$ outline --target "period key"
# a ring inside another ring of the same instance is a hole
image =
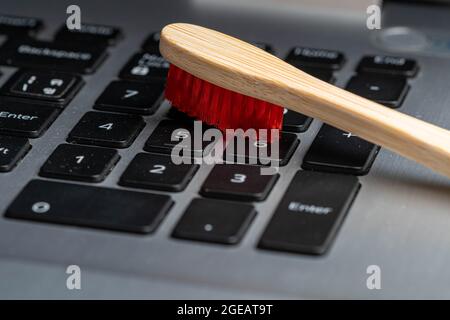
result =
[[[259,243],[259,248],[308,254],[324,254],[330,246],[352,203],[359,189],[360,185],[357,178],[353,176],[303,171],[299,171],[294,177],[287,191],[278,206]]]

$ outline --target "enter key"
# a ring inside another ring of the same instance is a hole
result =
[[[285,195],[279,204],[259,243],[259,248],[308,254],[322,254],[326,252],[332,243],[352,203],[358,192],[360,185],[356,177],[344,175],[304,171],[299,171],[294,177]]]

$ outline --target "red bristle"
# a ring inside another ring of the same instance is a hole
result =
[[[166,98],[169,97],[173,105],[174,103],[175,105],[175,99],[176,93],[175,88],[175,84],[178,80],[177,77],[178,73],[176,69],[174,68],[169,68],[168,77],[168,79],[172,79],[171,80],[166,82],[165,90],[165,94]]]
[[[241,114],[243,115],[240,119],[240,127],[244,129],[251,128],[258,128],[257,123],[259,122],[258,119],[259,115],[257,114],[262,111],[263,105],[263,103],[259,103],[254,99],[250,97],[247,96],[246,98],[243,106],[240,106],[241,110]]]
[[[192,93],[191,98],[189,102],[189,108],[193,110],[194,110],[195,107],[198,106],[198,102],[202,93],[202,81],[199,79],[195,77],[193,77]]]
[[[171,64],[168,75],[165,92],[165,96],[167,100],[171,101],[172,105],[176,108],[192,117],[199,119],[222,130],[229,129],[236,129],[241,128],[245,130],[250,129],[281,129],[283,114],[283,108],[268,102],[228,90],[196,77],[181,69]]]
[[[246,96],[239,94],[232,94],[232,92],[231,91],[232,103],[232,107],[237,108],[243,108],[241,107],[245,104],[244,103]],[[234,118],[233,114],[231,112],[228,114],[227,121],[227,126],[231,128],[233,128],[232,125]]]
[[[209,87],[208,84],[203,81],[203,80],[199,79],[201,82],[201,93],[200,98],[197,104],[196,111],[197,109],[197,116],[198,118],[203,120],[208,110],[205,106],[211,105],[210,104],[210,99],[212,92],[212,88]]]
[[[222,108],[220,111],[219,120],[217,124],[218,128],[228,128],[230,124],[229,117],[230,119],[230,114],[229,110],[233,107],[232,102],[232,92],[223,90],[222,99]]]

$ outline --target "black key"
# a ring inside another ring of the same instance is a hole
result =
[[[22,35],[33,35],[42,28],[43,24],[41,20],[35,18],[0,14],[0,34],[5,35],[12,36],[16,37]]]
[[[305,132],[309,127],[312,121],[312,118],[311,118],[299,113],[290,111],[287,109],[285,109],[283,119],[283,125],[282,129],[283,131],[294,132]]]
[[[104,43],[108,45],[115,44],[121,38],[122,34],[120,29],[115,27],[103,25],[93,24],[88,24],[82,23],[80,29],[68,29],[66,25],[64,24],[55,35],[54,40],[58,42],[85,42],[90,43],[96,45],[99,43]]]
[[[398,76],[412,77],[416,75],[419,68],[415,60],[407,59],[402,57],[384,56],[379,55],[375,56],[369,56],[363,57],[359,64],[357,68],[358,72],[363,72],[383,74]]]
[[[74,73],[93,73],[106,57],[105,46],[94,46],[90,44],[72,43],[56,43],[27,39],[10,39],[0,49],[0,64],[8,65],[12,66],[45,69]]]
[[[359,175],[364,175],[368,173],[374,161],[379,150],[379,147],[358,137],[328,125],[323,125],[310,147],[303,160],[302,168],[312,170],[340,173],[345,173]]]
[[[276,146],[261,139],[257,140],[249,137],[235,136],[233,141],[228,144],[224,154],[224,160],[228,163],[271,165],[283,166],[287,164],[299,144],[299,140],[295,134],[281,132],[278,142],[279,147],[277,156],[274,150],[276,150]]]
[[[210,127],[202,123],[200,129],[200,122],[187,122],[167,120],[162,120],[153,131],[146,143],[144,149],[145,151],[152,152],[170,154],[173,152],[180,155],[182,157],[200,157],[209,153],[211,150],[215,142],[206,141],[202,141],[201,145],[197,146],[195,145],[194,140],[196,139],[195,134],[195,125],[198,125],[199,134],[201,134]]]
[[[184,190],[198,169],[200,165],[192,164],[175,164],[172,160],[170,156],[158,154],[147,154],[141,153],[134,158],[121,177],[119,183],[124,186],[153,189],[159,190],[174,191],[178,192]]]
[[[298,253],[313,254],[324,254],[330,246],[352,203],[360,187],[357,177],[304,171],[299,171],[294,177],[289,187],[277,208],[274,215],[265,230],[259,243],[260,248]]]
[[[150,233],[154,231],[172,206],[173,202],[169,196],[104,188],[37,180],[33,180],[25,187],[8,208],[5,215],[10,218],[21,219],[52,223],[138,233]]]
[[[169,62],[164,59],[158,52],[143,52],[135,54],[120,72],[120,78],[127,80],[142,81],[165,80],[168,72],[169,66]]]
[[[345,61],[344,55],[340,52],[331,50],[321,49],[302,47],[294,47],[289,53],[286,59],[287,62],[297,67],[305,67],[326,68],[336,70],[341,68]]]
[[[393,108],[399,107],[402,103],[409,89],[406,79],[401,77],[396,77],[362,74],[357,76],[352,77],[347,85],[346,90],[366,98]]]
[[[210,199],[194,199],[190,204],[174,230],[172,236],[176,238],[225,244],[237,244],[241,240],[256,214],[256,212],[253,206],[246,204]]]
[[[19,71],[13,75],[3,87],[2,86],[1,93],[2,95],[25,99],[32,99],[39,100],[40,103],[47,104],[53,106],[65,106],[75,95],[80,89],[83,83],[82,79],[78,76],[62,73],[47,71]]]
[[[142,83],[130,81],[114,81],[108,85],[108,86],[98,99],[97,98],[95,109],[129,113],[144,114],[148,115],[153,113],[157,110],[158,106],[156,103],[161,97],[164,87],[164,82],[160,81],[155,81],[151,83]]]
[[[159,54],[159,48],[160,36],[160,32],[154,32],[148,36],[142,45],[142,49],[147,52],[155,52]]]
[[[309,74],[323,81],[330,83],[334,83],[335,79],[333,75],[333,70],[328,69],[324,68],[310,67],[304,66],[300,66],[299,69],[304,72]]]
[[[25,103],[16,101],[0,100],[0,133],[17,136],[20,136],[34,138],[38,137],[43,134],[43,133],[56,118],[59,113],[57,109],[50,107]]]
[[[20,159],[22,159],[31,147],[29,143],[28,139],[24,138],[5,136],[0,136],[0,172],[7,172],[12,170],[16,165]]]
[[[230,164],[216,164],[205,181],[200,192],[203,196],[248,201],[261,201],[266,198],[275,184],[279,177],[279,174],[265,175],[261,175],[261,166]]]
[[[102,182],[120,158],[116,150],[96,147],[62,144],[57,147],[41,168],[40,175],[46,177],[66,179],[93,182]]]
[[[131,145],[145,124],[142,118],[138,116],[125,115],[97,112],[87,112],[69,134],[68,141],[77,143],[103,146],[117,148],[125,148]]]

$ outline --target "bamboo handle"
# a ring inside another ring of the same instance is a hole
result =
[[[195,76],[227,89],[283,106],[289,109],[323,121],[342,130],[350,132],[364,139],[398,153],[450,177],[450,131],[417,119],[358,96],[313,77],[262,50],[244,42],[216,31],[193,25],[179,23],[166,26],[161,32],[160,51],[167,60]]]
[[[416,161],[450,178],[450,131],[436,126],[384,106],[323,82],[315,82],[316,88],[312,90],[310,95],[305,95],[304,91],[296,93],[302,96],[296,103],[290,105],[290,109],[320,119],[324,122],[351,133],[371,142],[393,151],[405,157]]]

